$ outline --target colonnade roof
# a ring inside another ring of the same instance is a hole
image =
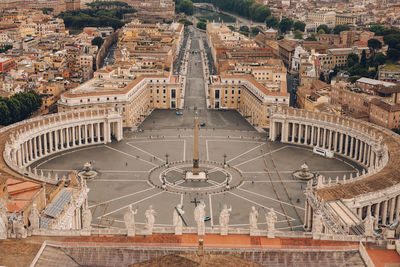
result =
[[[378,172],[368,177],[341,185],[337,185],[317,190],[319,196],[326,201],[338,199],[351,199],[359,195],[370,193],[386,189],[399,183],[400,181],[400,136],[396,136],[392,134],[387,133],[388,130],[378,130],[374,127],[373,131],[378,131],[377,136],[382,135],[383,139],[382,143],[387,145],[389,156],[388,162],[384,168]]]

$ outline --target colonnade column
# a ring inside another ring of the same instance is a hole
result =
[[[39,154],[39,157],[43,156],[42,155],[42,135],[39,135],[38,138],[38,148],[39,152],[38,150]]]
[[[43,155],[46,155],[47,153],[48,146],[47,141],[47,134],[46,132],[43,136],[43,143],[44,151]]]
[[[382,213],[382,224],[385,225],[386,225],[387,214],[388,204],[388,200],[384,200],[383,202]]]
[[[100,123],[97,123],[97,141],[98,143],[101,142],[101,136],[100,127]]]
[[[291,142],[294,142],[295,136],[295,123],[292,123],[292,133]]]
[[[308,145],[308,138],[309,126],[307,125],[305,125],[305,131],[304,144]]]
[[[36,136],[32,139],[33,141],[33,151],[34,157],[32,158],[36,159],[37,157],[37,138]]]
[[[329,130],[329,134],[328,149],[331,150],[332,148],[332,141],[333,135],[332,134],[332,130]]]
[[[375,219],[375,225],[378,225],[378,223],[380,216],[379,218],[380,210],[380,204],[382,203],[378,202],[375,207],[375,215],[374,213]]]

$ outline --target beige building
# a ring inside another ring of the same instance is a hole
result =
[[[94,78],[62,95],[58,105],[59,112],[71,110],[97,108],[112,108],[118,110],[123,116],[123,125],[127,127],[134,127],[141,123],[148,114],[155,108],[167,109],[180,107],[181,103],[181,92],[182,84],[179,80],[179,76],[144,75],[135,77],[131,69],[113,68],[104,68],[94,73]]]

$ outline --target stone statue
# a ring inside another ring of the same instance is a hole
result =
[[[365,218],[363,222],[364,224],[365,232],[365,236],[374,236],[374,227],[375,217],[368,213],[366,218]]]
[[[259,214],[255,207],[253,206],[252,205],[251,210],[249,217],[250,231],[255,230],[259,229],[258,228],[257,223],[259,215]]]
[[[8,217],[7,219],[8,210],[6,206],[6,201],[0,198],[0,240],[3,239],[7,239],[8,227]]]
[[[124,215],[124,220],[127,231],[127,236],[135,236],[135,216],[137,213],[137,209],[134,211],[133,212],[132,205],[129,205],[128,210]]]
[[[221,235],[227,235],[228,233],[228,227],[230,216],[230,212],[232,211],[232,207],[228,208],[226,204],[225,203],[219,217],[220,231],[221,229]]]
[[[183,219],[182,217],[184,213],[183,206],[182,204],[178,204],[175,208],[174,206],[173,219],[173,224],[175,228],[175,235],[182,235],[183,229]]]
[[[29,215],[30,228],[31,230],[35,230],[39,229],[39,223],[40,215],[38,210],[37,207],[36,203],[33,203],[33,205]]]
[[[157,214],[153,208],[151,204],[147,210],[146,209],[145,216],[145,230],[146,230],[148,235],[150,235],[152,234],[155,221],[155,217]]]
[[[269,212],[266,214],[267,230],[267,237],[270,238],[275,238],[275,224],[277,220],[277,216],[273,208],[271,208]]]
[[[319,234],[322,233],[323,227],[322,220],[322,216],[319,212],[315,214],[313,220],[313,224],[312,229],[313,233]]]
[[[197,224],[198,231],[198,235],[205,235],[205,224],[204,220],[205,216],[205,209],[206,205],[205,205],[204,201],[201,200],[199,204],[196,207],[194,211],[194,217]]]
[[[85,230],[91,230],[92,215],[90,209],[86,207],[83,211],[82,216],[82,229]]]

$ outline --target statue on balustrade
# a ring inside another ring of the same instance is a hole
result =
[[[266,214],[267,230],[267,237],[270,238],[275,238],[275,225],[277,221],[277,217],[276,213],[272,207],[269,212]]]
[[[30,228],[31,230],[35,230],[39,229],[39,225],[40,215],[38,210],[37,207],[36,203],[33,203],[33,205],[29,215]]]
[[[259,215],[259,213],[255,207],[253,206],[251,207],[251,211],[249,215],[250,234],[251,235],[253,234],[251,233],[257,232],[258,228],[257,224]]]
[[[135,226],[135,216],[137,213],[137,209],[134,211],[133,212],[132,205],[129,205],[128,210],[124,215],[124,221],[127,231],[127,236],[135,236],[136,231]]]
[[[0,198],[0,240],[3,239],[7,239],[8,227],[8,210],[6,206],[6,201]]]
[[[198,235],[205,235],[205,224],[204,220],[205,218],[205,208],[206,206],[203,200],[201,200],[199,204],[196,207],[194,211],[194,217],[197,224]]]
[[[173,224],[175,228],[175,235],[182,235],[183,229],[183,222],[184,224],[183,218],[183,214],[185,213],[183,209],[183,205],[182,204],[178,204],[175,208],[174,206],[173,219]]]
[[[231,210],[232,212],[232,207],[228,208],[226,204],[225,203],[219,217],[219,221],[220,227],[221,235],[227,235],[228,233],[228,227],[230,216]]]
[[[150,235],[152,234],[155,221],[155,217],[157,214],[155,210],[153,208],[151,204],[147,210],[146,209],[145,216],[145,229],[148,235]]]

